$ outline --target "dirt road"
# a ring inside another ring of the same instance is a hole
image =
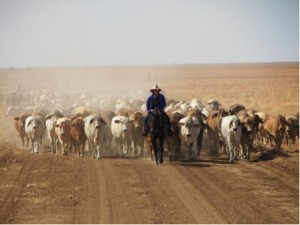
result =
[[[74,154],[66,158],[61,155],[53,155],[47,150],[37,155],[33,155],[24,150],[16,149],[8,143],[1,143],[0,150],[0,175],[1,179],[0,194],[0,223],[7,223],[299,223],[298,153],[292,153],[287,156],[278,156],[274,159],[266,161],[248,162],[241,160],[234,164],[229,164],[225,156],[212,156],[204,153],[200,155],[200,160],[192,163],[167,161],[164,165],[155,166],[148,158],[116,158],[112,156],[105,156],[100,160],[93,160],[88,157],[79,160]]]
[[[236,164],[230,164],[224,155],[208,155],[203,151],[198,161],[191,163],[166,161],[164,165],[156,166],[147,158],[116,158],[107,154],[100,160],[93,160],[88,157],[79,160],[74,153],[65,158],[60,154],[52,155],[49,146],[49,139],[44,134],[43,148],[39,155],[32,155],[26,150],[20,149],[21,142],[14,126],[14,116],[6,116],[10,104],[1,94],[8,95],[15,92],[17,87],[24,89],[24,101],[19,106],[30,106],[38,99],[44,99],[45,92],[48,100],[61,100],[63,110],[67,113],[75,103],[80,103],[81,96],[86,96],[87,103],[102,105],[104,99],[111,95],[120,99],[131,96],[135,89],[138,96],[145,94],[145,101],[149,93],[149,88],[154,84],[158,84],[165,92],[167,98],[189,102],[198,97],[204,105],[210,99],[217,99],[226,109],[233,104],[239,103],[245,105],[247,109],[252,109],[270,114],[295,115],[299,110],[299,63],[294,63],[242,64],[182,65],[99,67],[49,68],[14,68],[0,69],[0,223],[46,223],[50,224],[81,223],[193,223],[249,223],[276,224],[299,223],[299,140],[292,146],[282,146],[284,154],[280,155],[269,152],[270,146],[257,145],[249,163],[240,159]],[[114,103],[116,99],[109,99],[109,103]]]

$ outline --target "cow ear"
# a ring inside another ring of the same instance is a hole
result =
[[[15,117],[14,120],[20,120],[20,118],[19,117]]]
[[[122,121],[118,120],[114,120],[114,122],[118,124],[119,123]]]

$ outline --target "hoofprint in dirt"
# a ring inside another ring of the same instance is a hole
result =
[[[187,162],[183,161],[171,162],[167,161],[162,165],[157,166],[147,157],[141,158],[131,157],[119,158],[112,156],[104,155],[100,161],[87,157],[79,159],[74,153],[65,158],[61,155],[52,155],[49,150],[36,155],[31,154],[6,143],[1,145],[0,154],[0,176],[2,181],[0,188],[0,223],[7,223],[299,223],[298,152],[291,152],[285,156],[274,155],[270,160],[264,161],[259,160],[260,154],[251,162],[240,160],[233,164],[229,163],[225,155],[216,155],[200,154],[200,159],[195,162]]]

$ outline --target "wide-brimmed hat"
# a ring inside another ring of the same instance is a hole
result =
[[[151,90],[150,88],[150,92],[153,92],[155,90],[161,91],[161,90],[158,86],[157,84],[153,86]]]

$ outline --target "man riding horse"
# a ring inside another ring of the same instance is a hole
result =
[[[154,85],[150,91],[151,93],[152,91],[152,95],[148,97],[146,104],[148,113],[145,117],[144,119],[143,134],[145,136],[147,136],[149,131],[148,122],[149,122],[149,118],[154,109],[158,109],[165,121],[167,128],[167,132],[169,136],[172,135],[170,119],[168,115],[165,113],[164,109],[166,106],[166,101],[164,95],[160,94],[161,89],[157,86],[159,85]]]

